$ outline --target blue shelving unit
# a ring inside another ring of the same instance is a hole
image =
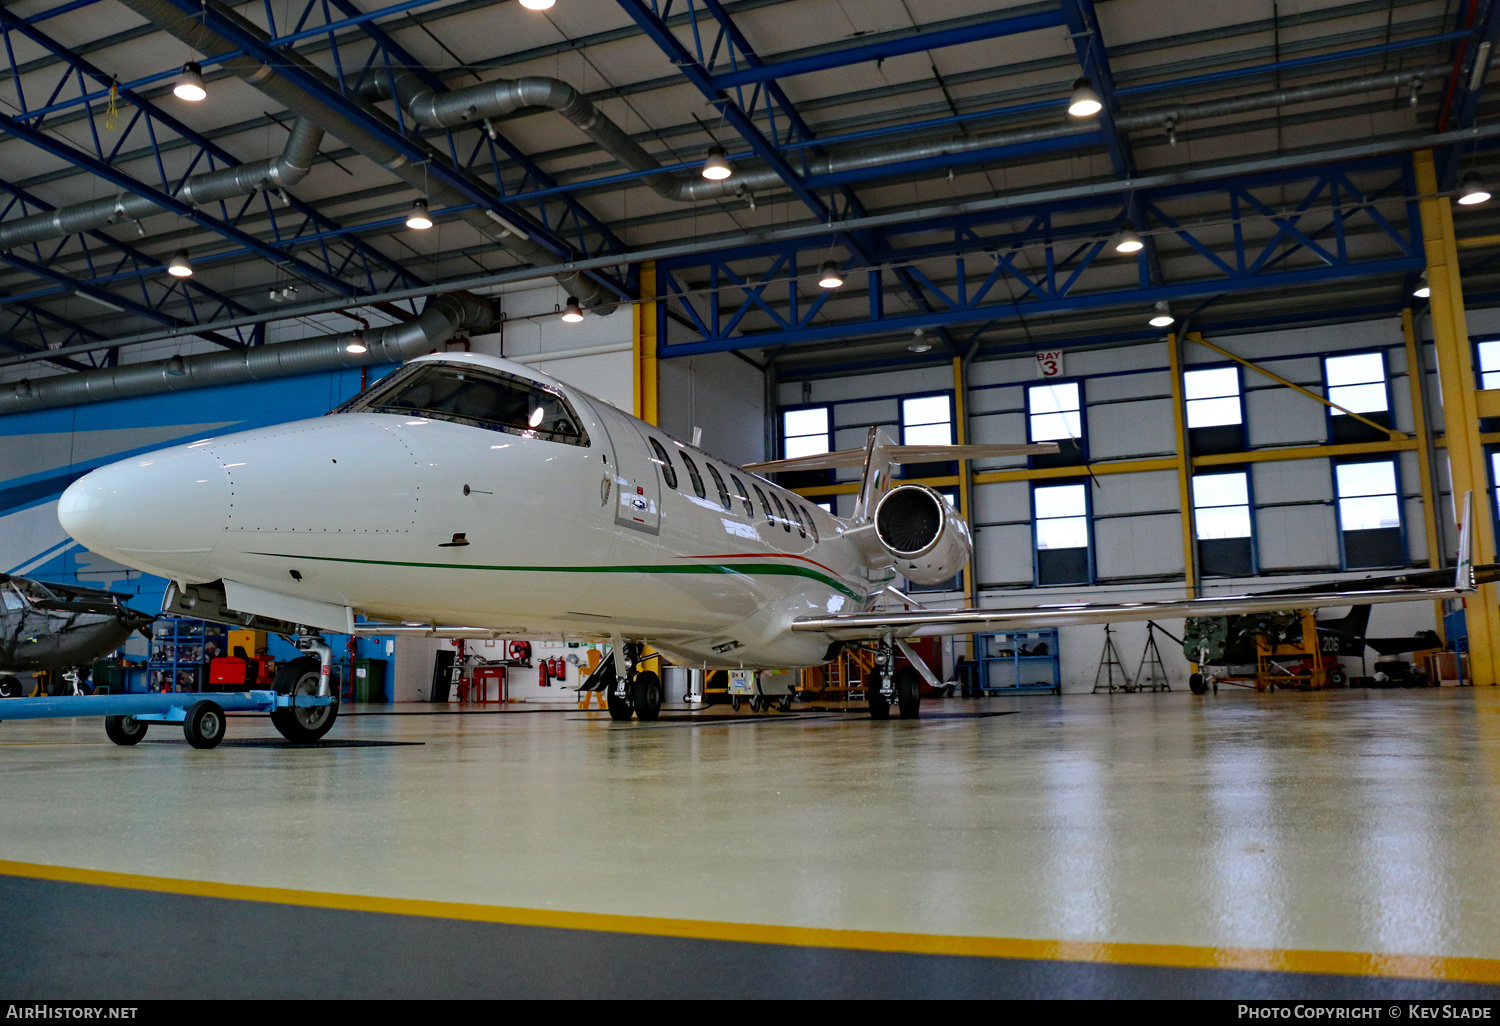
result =
[[[1023,632],[1009,632],[974,635],[979,690],[985,694],[1060,693],[1060,664],[1058,652],[1058,631],[1052,629]]]
[[[151,692],[202,692],[207,675],[207,664],[212,658],[225,654],[228,627],[195,619],[163,617],[154,622],[150,659],[147,665],[147,686]]]

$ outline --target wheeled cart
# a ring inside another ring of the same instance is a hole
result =
[[[300,709],[336,706],[336,697],[304,693],[288,694],[258,690],[232,693],[171,693],[76,696],[8,699],[0,703],[0,720],[16,720],[100,716],[104,717],[106,735],[118,745],[131,746],[143,739],[150,722],[181,723],[187,742],[197,749],[214,749],[225,737],[226,712],[255,712],[286,715]]]

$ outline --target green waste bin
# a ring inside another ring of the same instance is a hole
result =
[[[355,659],[354,664],[354,698],[357,703],[387,702],[385,682],[387,661],[383,659]]]

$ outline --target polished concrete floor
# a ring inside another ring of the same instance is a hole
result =
[[[657,724],[613,724],[604,713],[522,708],[459,714],[422,707],[370,707],[342,717],[325,747],[287,749],[263,718],[234,717],[222,748],[193,751],[175,727],[159,726],[134,750],[110,745],[96,720],[0,723],[0,994],[26,997],[241,992],[160,968],[149,983],[131,974],[123,938],[149,933],[152,954],[255,959],[271,948],[366,952],[336,973],[254,986],[259,994],[797,994],[878,993],[913,994],[1308,996],[1500,994],[1500,889],[1491,863],[1500,844],[1500,688],[1400,691],[1042,696],[926,702],[921,722],[877,722],[831,709],[735,716],[668,711]]]

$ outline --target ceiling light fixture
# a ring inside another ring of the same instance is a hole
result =
[[[701,173],[704,178],[714,181],[721,181],[729,178],[733,173],[733,168],[727,157],[725,149],[720,145],[716,143],[708,149]]]
[[[1413,297],[1425,299],[1430,297],[1430,288],[1427,278],[1427,274],[1425,271],[1421,274],[1419,283],[1412,293]]]
[[[1164,300],[1156,303],[1154,307],[1155,312],[1148,322],[1152,327],[1162,328],[1171,326],[1174,322],[1174,317],[1171,315],[1168,302]]]
[[[179,355],[175,355],[167,361],[165,372],[168,376],[178,377],[185,376],[187,372],[183,358]]]
[[[554,6],[555,0],[520,0],[522,6],[530,10],[547,10]]]
[[[427,203],[424,199],[418,198],[413,203],[405,222],[407,228],[415,230],[425,230],[431,228],[433,224]]]
[[[569,296],[567,300],[566,306],[561,316],[562,320],[569,323],[577,323],[583,321],[583,313],[579,302],[577,298]]]
[[[1133,229],[1127,228],[1120,234],[1115,243],[1116,251],[1123,254],[1132,254],[1138,252],[1144,248],[1144,243],[1140,236]]]
[[[1486,202],[1491,198],[1491,194],[1485,186],[1479,174],[1471,170],[1462,177],[1456,201],[1460,205],[1471,206]]]
[[[188,61],[183,66],[176,80],[173,90],[174,95],[180,99],[191,102],[198,102],[204,100],[207,94],[202,77],[201,67],[197,62]]]
[[[1069,115],[1077,118],[1092,117],[1098,114],[1104,106],[1098,95],[1094,90],[1090,81],[1087,77],[1081,77],[1074,82],[1068,108]]]
[[[368,352],[368,347],[365,340],[365,332],[361,329],[351,333],[350,339],[345,348],[347,353],[356,354],[362,354]]]
[[[166,269],[170,275],[180,278],[187,278],[192,276],[194,272],[189,260],[187,250],[178,250],[171,258]]]
[[[839,271],[837,263],[831,259],[824,262],[820,268],[819,285],[825,289],[837,289],[843,285],[844,281]]]
[[[907,346],[908,350],[914,353],[924,353],[932,350],[932,345],[925,342],[923,338],[925,334],[925,329],[918,328],[913,331],[914,341]]]

